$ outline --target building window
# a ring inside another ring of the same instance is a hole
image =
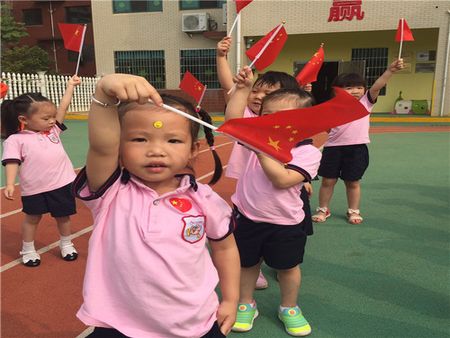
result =
[[[190,49],[186,50],[180,50],[180,79],[187,70],[191,72],[196,78],[210,89],[215,88],[220,88],[217,75],[216,66],[216,49]]]
[[[129,0],[113,0],[113,13],[117,14],[120,13],[148,12],[163,12],[163,1],[159,0],[135,0],[137,1]]]
[[[91,10],[89,6],[79,6],[75,7],[65,7],[65,12],[66,22],[69,23],[91,23],[92,21],[91,14]]]
[[[118,51],[114,52],[115,70],[116,73],[123,73],[141,76],[145,78],[157,89],[164,89],[166,85],[165,72],[165,56],[163,50],[156,50],[152,51]]]
[[[30,9],[25,9],[22,11],[23,15],[23,21],[25,24],[25,26],[29,26],[42,25],[43,23],[42,16],[42,12],[40,8],[32,8]]]
[[[226,0],[211,0],[213,1],[207,0],[180,0],[179,2],[179,6],[180,10],[198,9],[215,8],[222,8],[222,5],[226,3]]]
[[[388,65],[388,48],[360,48],[356,49],[352,49],[352,61],[358,61],[362,60],[365,61],[365,72],[364,76],[367,81],[368,88],[370,88],[380,75],[381,76],[386,69]],[[385,95],[386,91],[386,86],[381,90],[379,95]]]

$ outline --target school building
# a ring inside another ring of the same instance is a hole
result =
[[[275,62],[265,70],[279,70],[295,75],[319,48],[320,44],[324,42],[325,60],[317,81],[313,86],[313,93],[319,102],[327,99],[332,81],[338,73],[350,71],[360,72],[371,84],[399,54],[399,43],[395,39],[399,19],[404,17],[413,34],[414,41],[404,41],[401,54],[406,64],[406,68],[393,76],[379,97],[374,113],[385,113],[395,111],[400,114],[430,114],[434,116],[450,116],[450,83],[448,79],[450,32],[450,1],[362,0],[288,0],[280,1],[254,0],[241,11],[241,19],[232,35],[235,43],[229,55],[229,60],[234,72],[237,68],[250,63],[245,54],[246,49],[283,21],[289,39]],[[131,73],[146,77],[155,87],[164,91],[177,91],[181,77],[187,69],[208,87],[202,106],[211,112],[223,111],[224,103],[215,68],[215,50],[217,42],[226,35],[236,16],[235,1],[196,1],[192,0],[150,1],[109,0],[105,1],[92,1],[92,11],[97,75],[115,72]],[[400,93],[405,103],[401,109],[394,109]]]

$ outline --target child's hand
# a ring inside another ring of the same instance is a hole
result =
[[[138,76],[126,74],[111,74],[105,76],[97,83],[96,92],[100,91],[112,98],[116,98],[123,102],[124,101],[132,102],[133,101],[142,104],[147,103],[150,98],[156,105],[161,106],[163,102],[159,94],[156,90],[145,78]],[[114,102],[114,99],[110,100]]]
[[[72,76],[68,81],[68,85],[77,86],[80,84],[81,84],[81,79],[76,75]]]
[[[253,79],[253,73],[250,67],[246,66],[245,65],[233,79],[233,81],[238,89],[246,88],[250,88],[252,87]]]
[[[403,59],[401,58],[399,59],[397,59],[393,62],[391,64],[387,69],[393,73],[394,73],[404,68],[404,66]]]
[[[219,306],[217,313],[217,321],[221,331],[224,335],[228,335],[230,331],[236,320],[237,307],[237,303],[232,302],[222,301]]]
[[[11,200],[15,199],[13,197],[14,189],[15,191],[15,186],[13,185],[7,185],[4,190],[4,195],[7,199]]]
[[[217,43],[217,55],[220,57],[226,57],[228,53],[231,46],[231,41],[232,43],[231,37],[225,36],[222,40]]]
[[[311,197],[313,193],[313,188],[311,184],[312,183],[306,182],[308,183],[304,183],[304,185],[303,185],[307,193],[309,198],[311,198]]]

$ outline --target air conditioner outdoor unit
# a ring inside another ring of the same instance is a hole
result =
[[[185,32],[203,32],[208,30],[208,24],[209,14],[207,13],[190,13],[188,14],[182,14],[182,31]]]

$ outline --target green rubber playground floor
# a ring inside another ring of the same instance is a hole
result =
[[[303,280],[299,299],[299,303],[313,330],[311,336],[315,338],[343,337],[347,338],[386,337],[450,337],[450,186],[449,175],[450,133],[434,132],[430,133],[395,133],[371,135],[370,154],[370,166],[362,181],[362,199],[361,212],[365,219],[362,225],[349,225],[345,219],[346,205],[345,190],[341,181],[336,187],[331,207],[332,216],[325,223],[314,226],[315,235],[309,237],[302,269]],[[254,338],[269,338],[288,337],[276,316],[279,294],[274,272],[265,265],[263,269],[269,281],[270,288],[254,293],[261,314],[255,321],[253,330],[247,333],[231,333],[229,337]],[[87,147],[86,121],[66,121],[69,129],[63,136],[64,145],[76,168],[83,166]],[[319,182],[315,181],[313,185],[315,190],[311,202],[312,209],[317,206]]]

